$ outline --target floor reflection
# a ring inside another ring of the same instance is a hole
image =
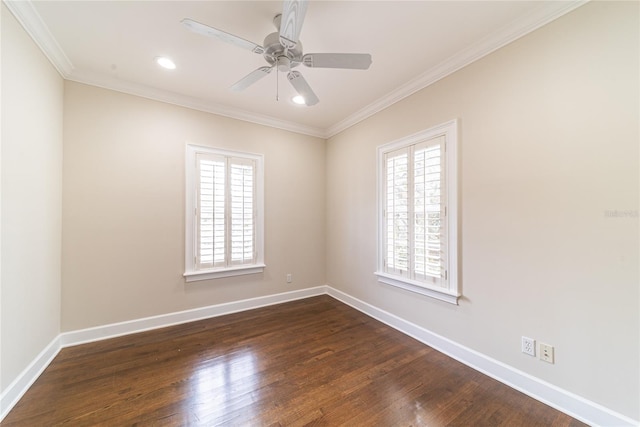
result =
[[[191,411],[201,425],[213,425],[226,424],[239,425],[254,418],[256,393],[259,376],[256,371],[256,358],[251,350],[244,350],[218,356],[201,364],[190,378],[191,388],[195,393],[190,402]]]

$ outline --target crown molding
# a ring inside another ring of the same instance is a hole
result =
[[[505,26],[474,44],[428,70],[416,78],[403,85],[336,124],[326,129],[327,138],[330,138],[407,97],[427,87],[491,53],[581,6],[585,4],[590,0],[571,0],[569,1],[554,1],[542,6],[525,17]]]
[[[421,90],[510,43],[583,5],[590,0],[549,1],[525,17],[497,30],[497,31],[428,70],[419,76],[335,124],[325,129],[308,126],[206,101],[201,99],[161,90],[140,84],[127,82],[112,77],[83,72],[76,70],[41,18],[30,0],[13,1],[2,0],[8,8],[65,79],[126,93],[240,120],[303,134],[326,139],[330,138],[407,97]]]
[[[65,78],[72,81],[150,99],[235,119],[311,136],[325,139],[327,138],[325,130],[275,118],[267,115],[262,115],[196,98],[164,90],[157,89],[146,85],[124,81],[112,76],[107,76],[97,73],[85,72],[77,70]]]
[[[12,14],[47,57],[61,75],[66,78],[74,71],[74,67],[38,13],[30,0],[18,1],[14,1],[2,0]]]

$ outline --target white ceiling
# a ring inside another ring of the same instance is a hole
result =
[[[294,93],[284,74],[278,72],[280,101],[276,101],[276,73],[272,73],[240,94],[228,88],[245,75],[266,63],[261,55],[186,30],[179,22],[188,17],[262,45],[264,37],[275,30],[271,19],[282,10],[282,2],[264,1],[26,1],[6,2],[9,8],[44,51],[65,78],[307,134],[328,137],[502,46],[581,5],[584,1],[310,1],[300,38],[305,53],[324,52],[371,53],[373,61],[369,71],[299,68],[321,101],[311,108],[293,105],[290,100]],[[153,60],[160,55],[170,56],[178,67],[172,71],[161,69]]]

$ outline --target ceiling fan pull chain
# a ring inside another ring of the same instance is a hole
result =
[[[276,101],[279,101],[279,90],[278,65],[278,58],[276,58],[275,74],[276,76]]]

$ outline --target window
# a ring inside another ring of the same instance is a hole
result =
[[[265,266],[263,260],[263,156],[216,149],[191,145],[187,145],[186,166],[186,225],[185,276],[187,281],[201,280],[262,272]]]
[[[378,152],[378,267],[377,274],[379,281],[456,304],[460,295],[457,280],[457,183],[456,176],[457,164],[456,155],[457,121],[454,120],[405,138],[380,146]]]

